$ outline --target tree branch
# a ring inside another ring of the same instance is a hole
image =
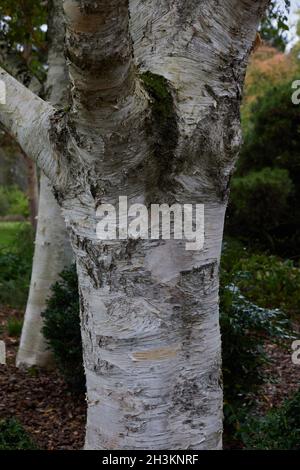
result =
[[[5,104],[0,104],[0,121],[3,125],[5,129],[19,144],[25,153],[33,159],[49,178],[53,184],[58,184],[62,176],[62,172],[60,162],[60,156],[56,154],[51,143],[51,132],[53,125],[52,120],[56,113],[55,108],[41,99],[20,83],[0,67],[0,79],[4,84],[6,92],[6,100]]]

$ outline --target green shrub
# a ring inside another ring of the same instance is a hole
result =
[[[81,337],[80,326],[79,305],[78,284],[75,266],[70,269],[64,270],[60,275],[61,280],[55,283],[52,287],[52,294],[47,303],[47,307],[43,314],[44,322],[43,333],[48,342],[50,350],[52,350],[58,366],[68,385],[75,390],[80,390],[84,389],[85,383],[85,379],[83,366]]]
[[[7,214],[9,210],[9,204],[8,199],[3,187],[0,187],[0,216],[2,216],[7,215]]]
[[[14,232],[11,236],[9,247],[0,249],[0,303],[16,308],[24,307],[26,304],[30,282],[32,264],[33,248],[33,232],[30,224],[14,224]]]
[[[223,352],[223,371],[225,398],[230,402],[237,400],[244,400],[252,394],[262,382],[261,367],[267,359],[264,353],[263,346],[266,338],[268,337],[275,341],[279,339],[286,339],[291,337],[288,333],[289,322],[285,316],[281,311],[261,308],[247,300],[234,285],[221,286],[220,295],[220,319],[222,336]]]
[[[238,287],[243,295],[249,300],[261,307],[273,309],[280,309],[292,317],[300,313],[300,293],[299,289],[300,281],[300,269],[290,260],[283,260],[275,256],[250,252],[241,242],[232,239],[226,238],[223,246],[222,259],[222,276],[228,284],[232,283]]]
[[[268,359],[264,351],[264,344],[267,338],[277,341],[291,337],[288,333],[288,323],[284,315],[278,310],[271,310],[260,308],[245,299],[235,285],[221,287],[220,298],[220,320],[222,339],[222,352],[224,399],[224,428],[226,434],[238,439],[240,424],[255,402],[255,393],[266,378],[263,374],[263,365],[267,363]]]
[[[296,314],[300,315],[300,292],[299,288],[300,282],[300,269],[296,267],[291,260],[281,260],[274,256],[259,255],[253,254],[249,258],[240,260],[236,266],[237,274],[235,281],[236,284],[247,298],[253,301],[262,307],[269,308],[278,308],[292,316]]]
[[[275,168],[265,168],[258,171],[253,171],[244,176],[234,178],[231,187],[231,194],[229,208],[229,226],[230,232],[243,237],[246,239],[251,238],[257,239],[267,244],[272,243],[273,233],[280,225],[284,224],[289,210],[290,197],[293,195],[293,184],[290,178],[287,170]]]
[[[238,171],[240,175],[248,173],[253,170],[259,170],[266,167],[279,168],[288,170],[290,176],[296,187],[299,187],[300,180],[299,153],[300,155],[299,112],[299,107],[291,103],[291,94],[292,90],[291,86],[293,79],[271,88],[261,97],[252,104],[250,116],[250,122],[247,126],[247,131],[245,137],[245,141],[238,166]]]
[[[22,331],[23,321],[20,319],[16,318],[12,317],[14,318],[9,318],[7,322],[7,327],[8,335],[12,337],[20,337]]]
[[[247,293],[243,294],[239,288],[240,282],[244,287],[245,273],[241,268],[241,264],[247,261],[247,257],[251,256],[239,242],[226,241],[224,245],[221,269],[220,308],[220,319],[222,338],[222,352],[223,368],[225,433],[237,437],[240,424],[253,405],[258,388],[266,378],[263,374],[263,366],[268,360],[264,350],[264,344],[267,338],[277,342],[286,339],[292,338],[290,331],[290,324],[286,316],[278,309],[269,309],[260,307],[256,303],[257,298],[254,294],[250,301],[247,297]],[[253,283],[255,289],[255,279]]]
[[[300,258],[299,248],[300,244],[300,167],[299,163],[300,147],[300,131],[299,108],[291,103],[291,80],[275,87],[271,87],[264,95],[259,97],[252,105],[244,123],[245,139],[238,165],[237,173],[232,182],[232,189],[231,200],[227,220],[227,228],[228,234],[241,237],[250,245],[259,246],[283,257],[295,257]]]
[[[251,416],[246,417],[240,428],[239,433],[246,448],[250,449],[265,450],[300,450],[300,388],[295,395],[290,399],[286,400],[282,406],[276,409],[271,410],[265,417],[259,417]]]
[[[0,450],[36,450],[37,448],[35,444],[26,432],[22,426],[17,420],[12,418],[13,419],[7,419],[0,421]]]
[[[24,222],[13,222],[1,221],[0,224],[0,249],[11,249],[15,241],[16,234],[17,233]]]
[[[26,218],[29,216],[29,205],[27,196],[16,186],[9,186],[5,187],[0,185],[0,216],[16,215],[20,215]]]

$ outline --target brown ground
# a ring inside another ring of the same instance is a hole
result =
[[[7,352],[7,366],[0,365],[0,420],[9,417],[17,418],[32,437],[39,449],[50,450],[69,450],[82,448],[84,439],[86,412],[85,399],[84,395],[74,396],[69,392],[60,375],[54,370],[39,370],[35,368],[27,371],[21,371],[15,367],[15,358],[19,340],[8,336],[6,324],[9,317],[20,317],[20,312],[6,308],[0,308],[0,339],[5,341]]]

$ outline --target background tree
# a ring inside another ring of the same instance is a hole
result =
[[[17,366],[30,366],[34,365],[45,366],[51,362],[51,354],[46,342],[42,331],[43,321],[41,314],[46,306],[46,301],[50,294],[51,287],[58,278],[61,271],[67,266],[71,264],[72,257],[71,248],[67,237],[65,224],[62,217],[60,209],[53,195],[51,185],[47,177],[41,173],[38,223],[35,244],[31,282],[19,349],[17,357]],[[48,31],[48,69],[45,87],[45,94],[54,106],[66,106],[69,100],[69,85],[64,54],[64,41],[65,27],[63,19],[61,1],[51,0],[49,4]]]
[[[55,104],[68,102],[68,82],[63,51],[64,25],[57,12],[53,13],[57,2],[41,2],[32,0],[24,2],[2,2],[0,7],[2,48],[1,62],[7,70],[37,94],[46,96]],[[32,275],[19,352],[16,364],[24,366],[38,365],[43,366],[47,365],[50,359],[50,354],[47,348],[41,331],[42,325],[41,312],[44,310],[51,286],[57,279],[63,268],[71,262],[71,255],[66,236],[66,228],[59,209],[47,180],[42,173],[40,184],[40,196],[38,204],[37,177],[35,164],[22,152],[27,164],[29,181],[29,196],[31,211],[31,222],[36,227],[37,207],[39,203],[39,213],[34,254]],[[46,39],[47,3],[50,14],[50,26]],[[47,81],[43,88],[43,83],[47,75]],[[48,64],[46,68],[48,50]]]
[[[0,38],[2,46],[1,61],[4,67],[8,68],[9,72],[20,79],[36,93],[42,93],[42,84],[46,78],[45,66],[47,55],[47,44],[45,31],[41,26],[45,26],[47,15],[47,1],[28,0],[14,1],[3,0],[0,6]],[[38,206],[38,180],[36,167],[24,153],[22,154],[27,166],[28,188],[28,195],[30,207],[30,219],[35,231]]]

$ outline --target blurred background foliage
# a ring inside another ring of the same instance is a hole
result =
[[[267,45],[262,46],[252,57],[246,78],[245,97],[242,109],[242,121],[244,133],[244,143],[235,174],[232,181],[232,188],[227,219],[226,232],[252,246],[298,261],[300,256],[300,130],[299,107],[291,102],[292,83],[300,77],[299,39],[289,53],[283,53]]]
[[[268,20],[262,25],[261,34],[265,40],[262,46],[252,55],[246,78],[244,97],[241,113],[244,141],[239,161],[232,179],[229,207],[227,212],[222,262],[220,303],[223,350],[225,440],[229,448],[272,449],[299,449],[300,435],[299,419],[300,391],[266,413],[258,409],[261,385],[265,382],[277,381],[277,377],[268,377],[266,365],[269,359],[265,347],[265,342],[279,343],[283,348],[291,344],[293,336],[299,331],[300,319],[300,107],[292,103],[292,83],[300,78],[300,21],[296,30],[298,39],[290,49],[286,51],[287,42],[286,21],[285,15],[279,17],[278,24],[270,14]],[[235,357],[242,358],[236,364]]]
[[[267,42],[278,50],[283,52],[285,50],[288,40],[287,31],[289,30],[288,19],[288,14],[290,10],[291,6],[291,0],[286,0],[282,3],[279,3],[275,0],[271,0],[267,10],[260,27],[260,33],[263,40]]]
[[[44,80],[46,75],[44,66],[47,59],[47,51],[46,30],[45,26],[47,22],[47,1],[38,0],[1,0],[0,7],[0,40],[5,42],[10,49],[19,52],[31,71],[41,80]]]
[[[1,0],[0,5],[0,65],[6,69],[7,64],[1,61],[13,57],[14,64],[17,56],[23,70],[28,70],[30,74],[37,78],[42,85],[47,77],[47,54],[48,50],[47,29],[48,6],[52,0]],[[0,128],[0,219],[16,219],[18,215],[20,219],[29,217],[29,210],[28,199],[29,195],[35,192],[29,170],[28,161],[18,146],[9,135]],[[0,246],[1,244],[1,229],[0,231]],[[43,95],[43,87],[40,91]]]

